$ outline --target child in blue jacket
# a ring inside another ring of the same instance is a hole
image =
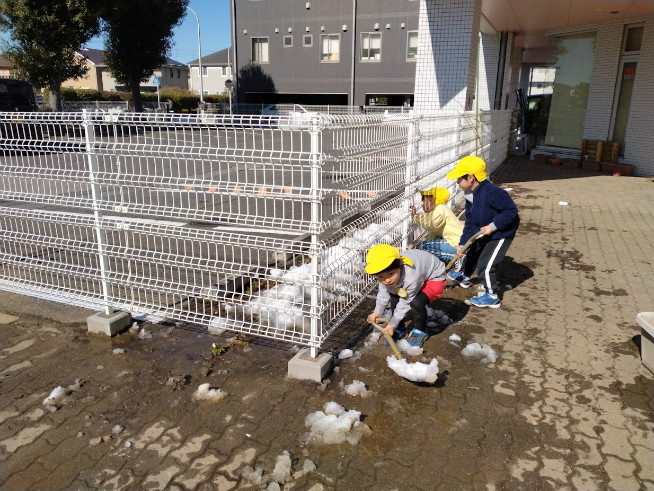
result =
[[[507,192],[494,184],[487,179],[486,164],[480,157],[468,156],[459,160],[454,169],[447,174],[447,179],[456,179],[459,186],[465,193],[465,224],[457,252],[457,257],[462,257],[461,248],[471,236],[481,230],[484,235],[471,245],[467,252],[465,264],[459,278],[451,278],[461,282],[469,282],[469,278],[476,267],[478,277],[486,289],[485,294],[469,299],[472,306],[498,308],[502,305],[498,295],[498,284],[495,272],[497,266],[503,259],[516,233],[520,222],[517,207]]]

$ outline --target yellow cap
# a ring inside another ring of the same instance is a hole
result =
[[[467,156],[461,159],[460,159],[453,170],[447,173],[446,178],[454,180],[468,174],[474,175],[478,181],[482,181],[487,178],[486,169],[486,164],[481,158],[474,156]]]
[[[406,257],[400,256],[400,252],[397,248],[387,244],[381,244],[371,248],[367,253],[365,271],[369,274],[376,274],[382,271],[392,264],[394,260],[399,259],[410,266],[413,266],[412,261]]]
[[[448,190],[444,188],[438,187],[434,187],[430,189],[425,191],[419,191],[422,196],[433,196],[436,205],[445,204],[449,200],[450,194]]]

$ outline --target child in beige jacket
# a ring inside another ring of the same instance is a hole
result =
[[[426,238],[417,245],[419,249],[428,251],[447,264],[453,258],[457,257],[457,250],[463,230],[464,224],[446,205],[450,195],[446,188],[435,187],[428,190],[420,191],[422,198],[422,207],[425,214],[418,214],[414,206],[410,207],[411,214],[415,223],[427,232]],[[458,274],[462,267],[464,258],[455,264],[454,271],[448,277],[467,289],[471,284],[469,280],[461,281],[462,275]]]

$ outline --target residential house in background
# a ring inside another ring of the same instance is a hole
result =
[[[6,77],[8,78],[13,76],[12,70],[13,66],[13,63],[8,59],[0,55],[0,77]]]
[[[230,65],[229,48],[202,57],[202,89],[205,95],[226,93],[225,81],[233,79]],[[190,71],[189,86],[190,90],[199,94],[200,88],[199,60],[197,59],[187,63]]]
[[[108,67],[104,62],[104,50],[90,49],[85,48],[77,52],[78,57],[83,58],[88,70],[86,75],[76,80],[69,79],[62,82],[62,87],[67,88],[93,89],[103,91],[126,91],[125,87],[117,83]],[[156,87],[153,83],[154,76],[159,77],[160,87],[179,87],[188,90],[188,67],[184,64],[168,58],[166,64],[155,70],[149,80],[141,83],[141,90],[145,92],[150,91],[156,91]]]
[[[234,67],[238,81],[238,102],[275,103],[374,105],[408,106],[413,104],[414,85],[418,44],[419,1],[411,0],[360,1],[345,0],[319,1],[278,0],[274,1],[232,1],[233,27],[233,43],[236,52]]]

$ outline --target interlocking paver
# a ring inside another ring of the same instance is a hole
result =
[[[506,289],[501,310],[471,310],[462,303],[477,291],[452,288],[434,305],[460,320],[426,340],[425,359],[438,356],[442,375],[434,388],[411,384],[389,372],[385,360],[391,351],[380,343],[365,351],[359,343],[371,302],[367,301],[343,323],[341,339],[351,339],[350,348],[362,351],[359,360],[344,360],[325,386],[286,378],[286,363],[292,356],[288,346],[270,346],[254,341],[247,350],[236,346],[220,357],[210,357],[210,346],[215,338],[188,325],[169,330],[145,323],[152,339],[139,339],[128,333],[111,339],[86,334],[83,310],[2,293],[2,309],[18,319],[2,326],[0,419],[2,423],[0,481],[2,489],[106,489],[170,489],[207,491],[254,488],[241,478],[244,465],[261,466],[269,476],[284,449],[296,460],[295,471],[307,457],[316,462],[317,470],[287,484],[285,488],[318,490],[385,489],[654,489],[654,376],[640,363],[635,313],[651,308],[651,293],[654,289],[654,206],[654,184],[639,178],[601,176],[582,169],[563,169],[512,157],[492,174],[495,181],[511,187],[523,224],[498,275]],[[330,400],[361,412],[372,433],[353,446],[306,444],[304,418]],[[495,364],[483,365],[460,355],[461,348],[473,340],[494,347],[499,357]],[[56,385],[71,385],[78,378],[85,382],[52,414],[41,403]],[[205,381],[229,394],[220,404],[193,401],[192,392]],[[366,399],[346,395],[340,384],[362,380],[374,394]],[[117,423],[125,429],[111,439],[91,446],[91,439],[109,435]],[[165,384],[171,376],[188,376],[189,383],[174,388]],[[461,347],[453,347],[446,338],[453,332],[462,337]],[[209,362],[214,373],[207,375],[199,370]],[[125,348],[125,355],[112,355],[114,347]]]

